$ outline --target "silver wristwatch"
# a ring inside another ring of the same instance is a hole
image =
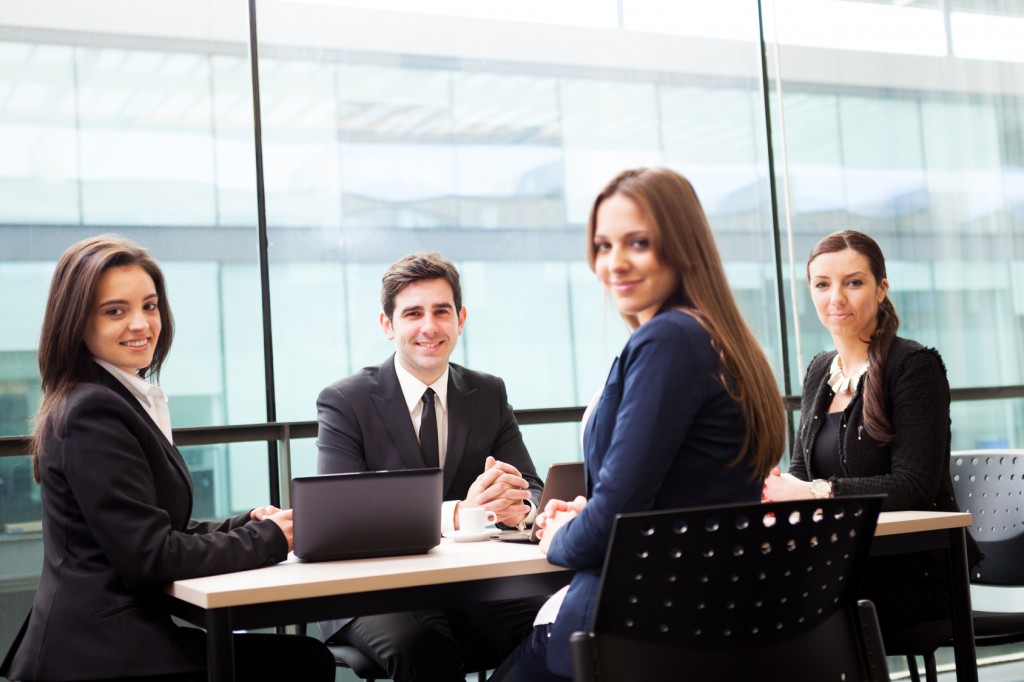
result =
[[[810,491],[814,498],[819,499],[833,497],[832,483],[830,481],[823,479],[815,479],[810,484]]]

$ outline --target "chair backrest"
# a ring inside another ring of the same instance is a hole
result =
[[[621,515],[617,518],[604,569],[593,625],[600,679],[672,679],[684,672],[687,680],[784,679],[789,681],[862,680],[889,679],[878,637],[868,652],[857,615],[856,589],[869,550],[882,501],[881,495],[763,504],[730,505]]]
[[[1009,585],[1024,585],[1024,468],[1024,450],[960,450],[951,454],[950,471],[957,502],[963,510],[972,513],[972,534],[986,558],[972,571],[971,581],[978,584]]]

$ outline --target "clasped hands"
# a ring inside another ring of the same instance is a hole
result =
[[[555,499],[549,501],[544,510],[536,516],[535,523],[538,527],[537,535],[540,540],[540,548],[546,555],[553,539],[559,529],[582,512],[587,504],[587,498],[578,495],[573,501],[567,501]]]
[[[510,526],[518,525],[526,518],[530,511],[530,507],[527,503],[531,496],[528,483],[522,476],[518,469],[510,464],[496,460],[493,456],[487,456],[484,470],[469,488],[465,499],[456,506],[454,514],[454,528],[459,529],[458,514],[458,506],[482,507],[496,514],[498,522]]]

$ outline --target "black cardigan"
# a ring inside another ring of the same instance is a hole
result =
[[[879,379],[872,369],[868,371],[841,417],[839,451],[842,476],[831,478],[834,495],[887,494],[883,507],[885,511],[906,510],[960,511],[954,496],[949,470],[951,443],[950,420],[950,391],[945,367],[938,352],[911,340],[896,337],[890,350],[882,379],[885,383],[886,406],[895,434],[894,440],[885,446],[870,438],[863,426],[863,392],[868,384]],[[827,383],[830,365],[837,352],[829,351],[818,354],[809,364],[803,387],[800,424],[797,432],[789,472],[798,478],[809,481],[816,478],[810,464],[814,443],[834,395]],[[976,543],[968,538],[969,561],[973,566],[980,558]]]

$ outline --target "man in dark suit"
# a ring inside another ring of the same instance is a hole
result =
[[[378,366],[368,367],[323,389],[318,400],[318,472],[324,474],[373,470],[442,467],[443,476],[442,531],[459,531],[459,507],[483,507],[495,513],[501,526],[524,527],[533,521],[542,488],[499,378],[448,363],[466,320],[458,271],[452,263],[437,253],[419,252],[392,263],[382,279],[380,323],[387,338],[395,342],[396,353]],[[529,632],[540,601],[531,599],[490,603],[468,608],[389,614],[320,623],[323,638],[354,645],[388,672],[396,682],[415,680],[465,680],[465,660],[501,661]]]

